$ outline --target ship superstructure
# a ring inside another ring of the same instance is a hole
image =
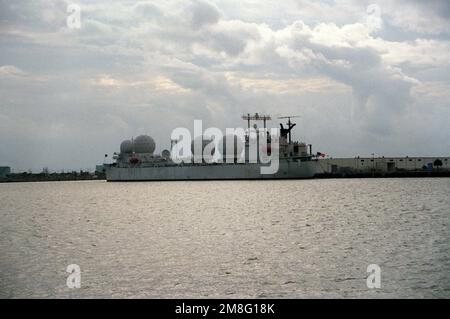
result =
[[[318,161],[312,153],[311,146],[303,142],[292,141],[292,130],[297,125],[290,120],[294,116],[282,117],[288,119],[286,126],[280,123],[277,170],[270,174],[263,173],[261,168],[269,165],[259,161],[253,162],[249,156],[252,141],[250,132],[256,132],[257,139],[261,131],[268,132],[266,125],[267,121],[271,120],[271,116],[256,114],[252,115],[248,114],[242,117],[248,123],[244,140],[241,145],[239,138],[234,140],[235,149],[231,154],[226,154],[223,147],[221,156],[217,157],[211,162],[194,160],[194,156],[203,156],[206,144],[211,141],[205,138],[201,143],[201,155],[195,154],[193,140],[191,157],[181,162],[174,160],[169,150],[164,150],[159,154],[154,154],[156,144],[152,137],[143,134],[133,139],[123,141],[120,146],[120,152],[114,154],[114,164],[104,164],[107,181],[158,181],[181,180],[236,180],[241,179],[245,180],[260,179],[289,179],[312,178],[321,171]],[[272,155],[272,147],[271,135],[267,134],[267,141],[265,151],[268,155]],[[263,128],[257,128],[257,122],[263,122]],[[224,146],[229,136],[225,136],[222,141]],[[178,141],[171,141],[171,147]],[[213,148],[212,153],[217,154]]]

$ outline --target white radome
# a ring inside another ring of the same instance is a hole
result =
[[[156,146],[155,142],[152,137],[151,137],[147,135],[141,135],[137,137],[136,137],[133,142],[134,150],[136,153],[148,153],[153,154],[154,151]]]
[[[131,140],[124,140],[120,145],[120,152],[123,153],[132,153],[133,149],[133,144]]]

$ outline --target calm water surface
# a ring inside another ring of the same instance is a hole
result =
[[[0,298],[80,297],[171,298],[195,297],[255,298],[356,297],[450,297],[450,178],[434,179],[371,179],[275,181],[160,182],[148,183],[64,182],[0,184]],[[69,289],[66,285],[66,266],[77,263],[82,270],[81,289]],[[370,263],[381,266],[381,289],[371,290],[366,287],[367,267]]]

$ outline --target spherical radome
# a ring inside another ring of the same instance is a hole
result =
[[[132,153],[133,148],[133,144],[131,140],[124,140],[120,145],[120,152],[123,153]]]
[[[153,153],[155,149],[156,146],[154,141],[153,138],[147,135],[141,135],[137,137],[136,137],[133,142],[134,150],[136,153]]]

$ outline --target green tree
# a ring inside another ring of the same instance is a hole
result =
[[[433,165],[439,169],[439,168],[443,166],[443,164],[442,160],[438,159],[436,159],[433,164]]]

